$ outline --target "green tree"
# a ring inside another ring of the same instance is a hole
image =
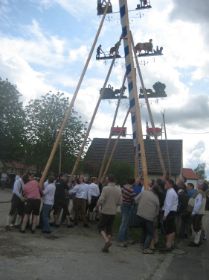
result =
[[[204,163],[199,163],[195,169],[194,170],[199,177],[201,179],[205,179],[206,178],[205,169],[206,164]]]
[[[15,86],[8,81],[9,80],[4,80],[0,78],[0,159],[7,160],[15,159],[19,160],[22,158],[24,142],[24,135],[25,133],[24,128],[24,124],[25,116],[22,103],[20,100],[21,99],[21,95]]]
[[[117,183],[122,184],[126,183],[127,181],[127,179],[135,177],[134,176],[134,167],[130,164],[125,161],[113,161],[110,165],[108,172],[109,175],[110,173],[114,175],[116,179]]]
[[[65,97],[63,93],[55,93],[57,94],[49,93],[38,99],[31,100],[25,109],[26,115],[26,135],[28,140],[26,149],[27,153],[27,161],[35,164],[39,172],[44,168],[50,153],[57,134],[63,119],[66,110],[69,105],[69,99]],[[63,134],[61,143],[62,163],[62,171],[67,171],[69,172],[73,165],[76,156],[82,143],[86,128],[85,123],[83,123],[80,116],[74,111],[68,121]],[[59,148],[58,149],[50,171],[58,172]]]

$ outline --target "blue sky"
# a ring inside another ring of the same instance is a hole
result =
[[[136,12],[130,12],[130,23],[135,43],[148,41],[152,37],[154,46],[164,46],[164,55],[155,59],[151,58],[142,61],[148,62],[145,66],[141,66],[146,88],[150,88],[158,80],[166,84],[167,98],[151,104],[157,126],[162,122],[160,111],[165,111],[168,130],[168,138],[173,139],[184,139],[184,167],[196,167],[198,163],[207,162],[207,169],[209,173],[209,134],[204,132],[209,131],[209,60],[208,37],[209,23],[205,13],[209,10],[209,3],[205,0],[198,1],[190,0],[152,0],[152,9],[140,13]],[[26,102],[50,91],[63,91],[71,98],[76,86],[99,24],[100,20],[96,13],[96,1],[76,0],[0,0],[0,38],[1,42],[0,55],[0,76],[16,84]],[[94,54],[74,107],[85,120],[89,121],[108,70],[110,62],[96,61]],[[115,106],[115,102],[103,101],[94,124],[90,137],[107,137]],[[121,33],[119,14],[115,13],[107,18],[97,44],[101,43],[105,51],[115,44]],[[122,80],[125,69],[123,58],[116,63],[109,83],[117,88],[121,87]],[[128,105],[127,101],[123,101],[119,114],[117,125],[121,125]],[[143,126],[148,118],[145,106],[142,101],[142,112]],[[133,10],[140,1],[136,0],[128,0],[129,7]],[[114,11],[119,11],[118,0],[112,1]],[[128,133],[131,133],[130,119],[128,123]],[[122,47],[119,53],[123,53]]]

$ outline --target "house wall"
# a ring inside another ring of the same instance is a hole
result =
[[[188,183],[192,183],[196,189],[197,187],[197,180],[195,180],[187,179],[186,184]]]

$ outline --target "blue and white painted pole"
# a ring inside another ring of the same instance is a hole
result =
[[[129,96],[129,102],[130,106],[131,116],[133,135],[133,139],[135,150],[135,156],[136,154],[135,163],[135,177],[143,174],[145,187],[148,185],[147,172],[147,168],[145,152],[144,145],[142,130],[140,111],[139,100],[137,91],[136,80],[136,71],[134,67],[134,62],[132,52],[129,22],[128,11],[127,0],[119,0],[120,10],[120,15],[122,30],[122,37],[124,44],[124,48],[126,68],[126,72],[128,84]]]

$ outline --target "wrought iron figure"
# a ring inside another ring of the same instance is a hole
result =
[[[101,54],[104,54],[105,55],[104,51],[102,49],[102,45],[100,44],[97,49],[96,59],[97,58],[99,58]]]
[[[150,1],[146,0],[140,0],[140,4],[138,4],[136,9],[144,9],[151,8]]]
[[[160,49],[157,45],[156,50],[152,51],[154,52],[154,54],[158,55],[162,55],[162,53],[163,47],[160,47]]]
[[[123,99],[128,97],[124,96],[124,93],[126,89],[125,85],[123,88],[117,89],[114,90],[112,86],[109,84],[107,88],[105,88],[103,94],[102,99],[119,99],[119,97],[122,91],[122,95],[121,98]],[[100,91],[100,95],[102,92],[102,88]]]
[[[166,85],[162,83],[158,81],[159,82],[156,82],[153,86],[154,91],[151,89],[146,89],[146,91],[149,99],[150,98],[156,98],[167,97],[167,95],[165,91]],[[140,89],[139,99],[140,98],[144,98],[144,94],[142,89]]]
[[[98,0],[97,3],[97,14],[100,15],[104,14],[104,12],[107,4],[108,6],[107,13],[112,13],[112,5],[110,0]]]
[[[118,41],[114,46],[110,48],[109,55],[112,56],[115,54],[118,56],[119,54],[119,47],[120,43]]]
[[[149,53],[151,52],[152,54],[153,48],[152,39],[150,39],[149,42],[141,43],[137,43],[135,47],[136,54],[138,52],[140,55],[141,51],[144,51],[145,53]]]
[[[147,0],[140,0],[141,6],[141,7],[146,6],[147,6]]]

